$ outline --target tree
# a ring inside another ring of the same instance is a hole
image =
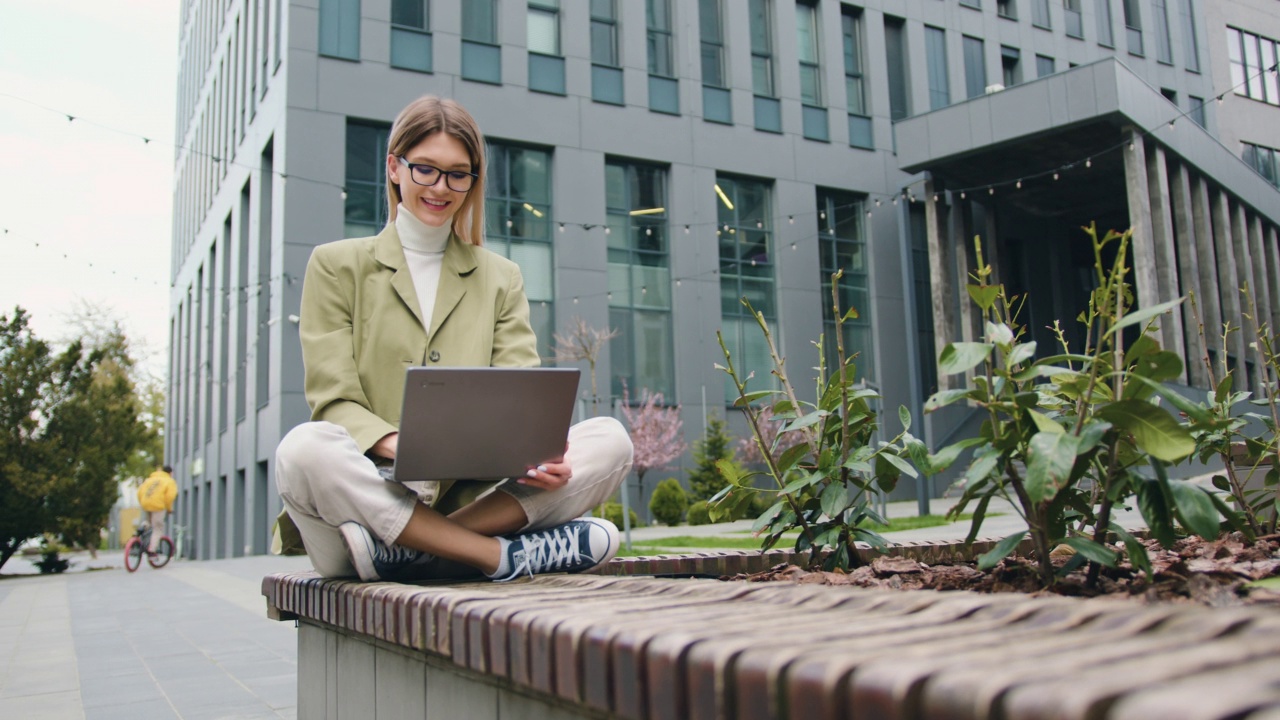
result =
[[[644,475],[651,470],[665,468],[682,456],[686,448],[683,438],[679,405],[668,407],[663,406],[663,395],[642,388],[638,406],[632,407],[628,390],[624,384],[621,411],[628,425],[633,446],[633,470],[637,476],[642,498],[644,493]]]
[[[703,439],[695,444],[694,451],[695,469],[689,476],[691,498],[699,500],[708,500],[728,484],[716,465],[721,460],[730,460],[732,456],[730,445],[731,440],[726,431],[726,423],[721,419],[713,417],[708,420],[706,433]]]
[[[126,338],[118,326],[92,349],[74,340],[59,354],[30,330],[26,312],[18,307],[12,317],[0,315],[0,452],[0,567],[27,540],[45,533],[61,536],[66,543],[95,547],[117,496],[117,471],[150,437],[148,428],[139,420],[140,408],[129,373],[133,365]]]
[[[607,343],[618,334],[619,330],[606,328],[602,330],[589,326],[585,320],[578,315],[571,320],[571,329],[568,335],[554,334],[555,345],[552,349],[555,360],[559,362],[575,362],[584,360],[588,362],[593,417],[598,414],[599,397],[597,387],[596,369],[600,354]]]

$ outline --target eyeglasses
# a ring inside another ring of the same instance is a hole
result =
[[[409,163],[404,156],[398,156],[399,162],[410,170],[412,180],[417,184],[428,187],[434,186],[444,177],[448,188],[456,192],[466,192],[470,190],[474,182],[479,176],[475,173],[460,171],[445,171],[432,165],[419,163]]]

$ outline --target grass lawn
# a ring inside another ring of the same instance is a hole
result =
[[[752,536],[747,532],[730,532],[723,535],[702,537],[683,535],[647,539],[641,544],[633,543],[631,552],[621,551],[619,556],[641,556],[667,553],[682,548],[717,549],[737,549],[756,550],[761,548],[762,539]],[[888,526],[875,524],[867,525],[868,529],[882,533],[938,526],[970,520],[972,514],[963,514],[955,521],[949,520],[941,516],[933,515],[891,518]],[[784,534],[783,539],[776,547],[785,548],[793,546],[794,540],[800,532],[796,530]]]

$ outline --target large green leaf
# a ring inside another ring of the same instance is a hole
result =
[[[1015,345],[1006,358],[1006,366],[1012,368],[1034,357],[1037,345],[1035,341]]]
[[[1076,459],[1078,444],[1078,437],[1069,434],[1050,432],[1037,432],[1029,442],[1029,460],[1025,485],[1027,493],[1032,501],[1037,504],[1052,500],[1059,490],[1069,482],[1072,468]]]
[[[1076,536],[1066,538],[1063,542],[1074,549],[1081,555],[1091,561],[1110,567],[1115,567],[1118,558],[1115,552],[1085,537]]]
[[[1106,335],[1112,334],[1125,327],[1144,322],[1176,307],[1183,302],[1184,298],[1177,299],[1145,308],[1141,308],[1124,316],[1121,320],[1109,329]]]
[[[1042,413],[1031,409],[1027,414],[1036,426],[1038,431],[1059,434],[1065,434],[1066,430],[1056,422]]]
[[[1131,564],[1145,573],[1149,580],[1152,576],[1152,570],[1149,557],[1145,545],[1121,526],[1112,521],[1109,528],[1111,532],[1115,533],[1123,542]]]
[[[1139,509],[1152,537],[1156,539],[1163,547],[1170,548],[1176,540],[1172,522],[1173,515],[1170,501],[1160,483],[1156,480],[1147,479],[1135,483]]]
[[[1003,539],[997,546],[990,551],[979,556],[978,561],[978,569],[983,570],[988,570],[994,567],[1015,549],[1026,535],[1028,531],[1020,531]]]
[[[845,508],[848,504],[848,494],[847,489],[844,484],[837,482],[832,482],[823,491],[821,497],[821,505],[823,513],[831,518],[836,518]]]
[[[899,410],[899,418],[904,432],[910,429],[912,421],[910,411],[904,406],[900,405]]]
[[[933,394],[926,402],[924,406],[924,412],[929,413],[953,403],[958,400],[975,396],[978,391],[971,388],[963,388],[961,389],[952,389],[939,391]]]
[[[943,374],[954,374],[964,372],[980,364],[990,356],[993,346],[987,343],[962,342],[948,344],[943,350],[939,358],[939,372]]]
[[[1167,387],[1161,383],[1139,375],[1131,375],[1132,380],[1148,386],[1153,392],[1169,402],[1169,403],[1192,419],[1204,423],[1213,423],[1213,418],[1208,409],[1187,399],[1179,393]]]
[[[1191,454],[1195,449],[1195,442],[1187,429],[1183,427],[1165,410],[1142,400],[1121,400],[1103,407],[1098,414],[1118,428],[1132,434],[1136,444],[1141,450],[1162,461],[1175,462]]]
[[[1220,532],[1220,520],[1219,515],[1212,501],[1204,490],[1190,483],[1183,481],[1170,481],[1169,485],[1178,515],[1185,527],[1206,540],[1215,540]]]
[[[913,478],[917,478],[919,473],[904,459],[887,451],[878,455],[877,458],[885,460],[903,474],[905,474]]]
[[[999,286],[988,286],[984,287],[975,285],[967,285],[966,288],[970,296],[978,306],[985,310],[990,310],[998,296],[999,292]]]
[[[830,413],[824,410],[818,410],[807,414],[788,423],[782,428],[780,432],[786,432],[811,426],[821,421]]]

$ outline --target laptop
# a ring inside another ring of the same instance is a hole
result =
[[[581,372],[577,368],[410,367],[407,372],[393,477],[399,483],[429,480],[492,480],[525,475],[528,468],[564,454]]]

